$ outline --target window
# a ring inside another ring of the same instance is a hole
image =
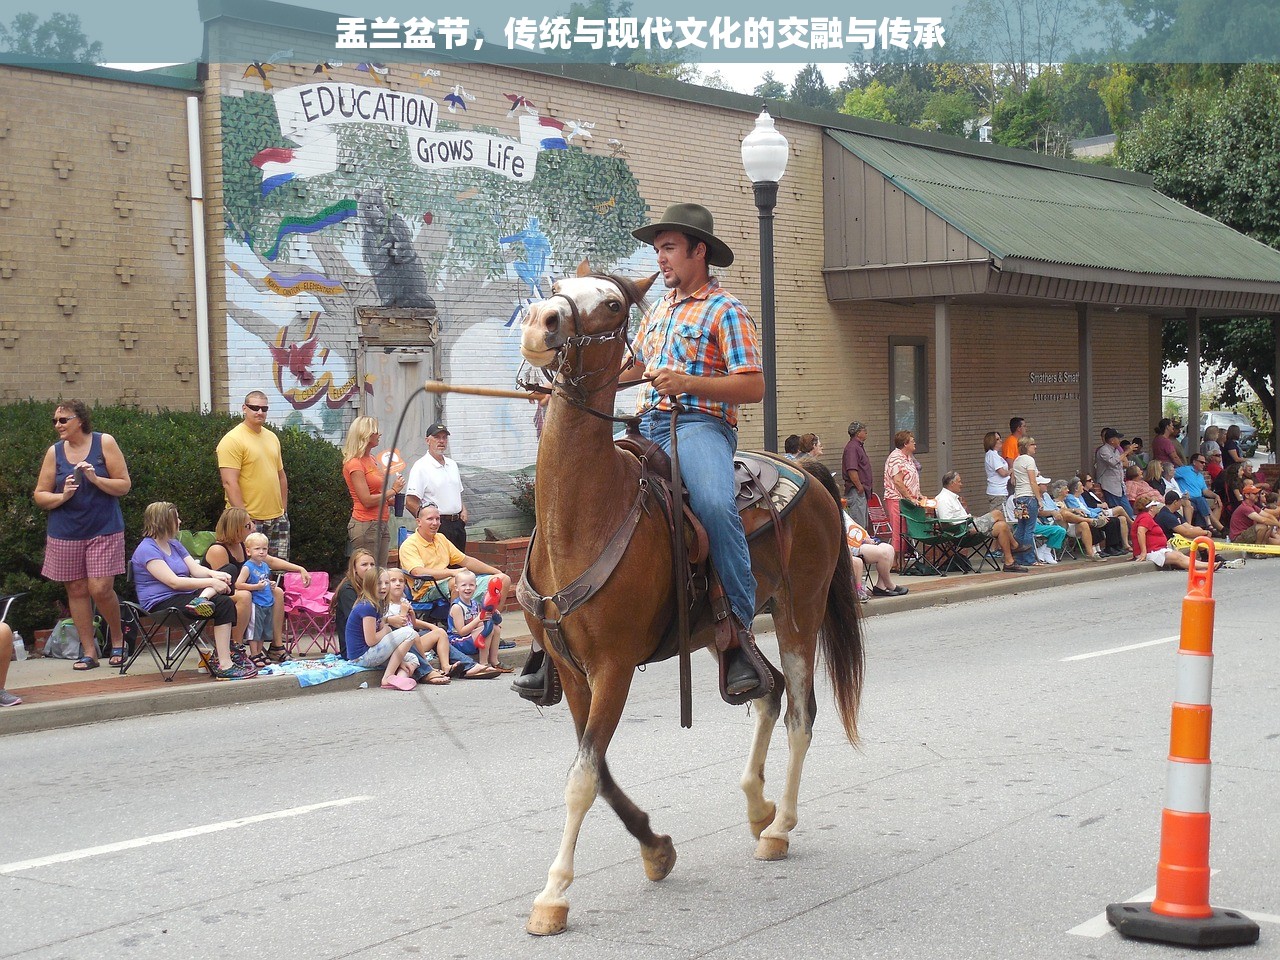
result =
[[[890,433],[891,437],[902,429],[914,432],[918,452],[927,452],[929,447],[927,416],[927,344],[924,338],[891,337],[889,341],[889,359]]]

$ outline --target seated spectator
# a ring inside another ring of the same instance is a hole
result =
[[[855,589],[860,601],[867,602],[868,597],[863,584],[867,564],[875,565],[877,576],[873,591],[878,596],[899,596],[908,594],[908,588],[894,584],[891,573],[895,557],[892,545],[878,540],[845,513],[844,518],[847,544],[853,561]]]
[[[139,603],[149,614],[170,608],[192,619],[203,617],[213,619],[216,662],[210,665],[214,678],[222,681],[255,677],[258,669],[248,662],[235,663],[231,646],[233,626],[236,622],[236,607],[230,596],[232,589],[230,576],[226,572],[212,570],[195,560],[177,538],[180,522],[177,508],[170,502],[154,502],[145,508],[143,518],[143,539],[131,557],[132,574]]]
[[[1144,496],[1135,506],[1137,514],[1132,533],[1132,545],[1134,558],[1139,561],[1148,560],[1161,569],[1175,568],[1184,570],[1189,568],[1189,558],[1169,546],[1165,533],[1156,522],[1155,515],[1163,505],[1163,501]]]
[[[469,657],[477,659],[479,664],[501,673],[511,673],[511,669],[500,665],[498,655],[501,632],[501,614],[497,610],[487,617],[481,605],[481,598],[477,597],[477,580],[474,573],[466,569],[455,572],[454,579],[457,595],[450,608],[447,628],[449,641],[454,649]],[[488,623],[492,626],[487,637],[483,636]]]
[[[1241,490],[1243,497],[1241,505],[1233,512],[1231,520],[1230,539],[1234,542],[1253,544],[1280,545],[1280,511],[1262,507],[1259,498],[1262,491],[1257,485],[1250,483],[1243,486]]]
[[[380,590],[385,582],[386,608],[384,619],[394,628],[392,636],[401,639],[415,639],[414,650],[418,655],[419,665],[414,672],[415,679],[434,685],[449,684],[453,667],[449,638],[442,628],[420,618],[405,595],[405,573],[397,567],[379,572]],[[428,657],[434,651],[440,669],[430,667]]]
[[[1017,563],[1014,554],[1014,544],[1012,531],[1001,508],[979,516],[971,515],[961,494],[963,481],[958,471],[950,471],[943,476],[943,486],[936,498],[936,515],[939,520],[971,521],[978,532],[996,540],[1003,554],[1004,572],[1016,573],[1027,572],[1027,568]],[[994,450],[994,445],[987,449]]]
[[[1133,437],[1130,442],[1131,446],[1128,455],[1129,462],[1138,466],[1145,471],[1150,462],[1144,450],[1142,437]]]
[[[0,621],[0,707],[6,707],[19,705],[23,702],[21,698],[9,692],[5,688],[9,668],[14,652],[14,635],[12,629],[6,624]]]
[[[813,433],[808,433],[799,437],[799,445],[798,456],[809,456],[820,459],[823,453],[821,441],[817,435]]]
[[[1246,462],[1239,442],[1241,431],[1238,424],[1233,424],[1228,427],[1224,439],[1220,440],[1223,456],[1224,468],[1236,464],[1241,464]]]
[[[1084,559],[1095,561],[1103,559],[1095,549],[1093,535],[1095,520],[1082,513],[1077,513],[1067,506],[1064,501],[1067,485],[1065,481],[1055,481],[1041,476],[1040,481],[1041,498],[1039,508],[1041,517],[1048,518],[1067,532],[1079,539],[1084,549]],[[1106,523],[1098,523],[1099,530]]]
[[[362,548],[356,548],[349,559],[345,576],[334,589],[331,604],[334,617],[334,626],[341,656],[347,660],[346,633],[348,619],[357,599],[359,585],[368,571],[376,567],[376,562],[371,552]]]
[[[1174,421],[1169,418],[1162,418],[1154,428],[1155,433],[1152,450],[1152,458],[1160,461],[1172,463],[1176,468],[1185,465],[1185,460],[1174,439],[1175,433]]]
[[[385,619],[385,580],[381,580],[376,568],[371,567],[364,572],[363,579],[356,585],[357,599],[346,624],[347,659],[358,666],[370,668],[385,665],[381,683],[382,688],[408,691],[417,687],[413,674],[423,664],[415,651],[416,633],[410,628],[410,636],[394,636],[396,628]],[[400,617],[402,627],[407,625],[407,619]]]
[[[1091,505],[1085,498],[1085,478],[1092,484],[1092,478],[1087,476],[1083,479],[1076,477],[1067,482],[1066,494],[1063,500],[1064,504],[1072,510],[1093,520],[1103,519],[1102,531],[1104,542],[1104,555],[1117,556],[1130,554],[1129,533],[1129,519],[1122,507],[1107,507],[1104,501],[1095,496],[1094,501],[1097,505]]]
[[[1193,522],[1200,526],[1210,526],[1217,531],[1223,530],[1220,519],[1222,504],[1209,488],[1205,472],[1207,460],[1203,454],[1193,455],[1190,465],[1178,467],[1174,473],[1182,492],[1188,496],[1194,509]]]
[[[800,451],[800,436],[792,434],[788,436],[784,442],[784,453],[787,458],[792,460],[796,459]]]
[[[1191,524],[1186,521],[1181,511],[1182,502],[1175,491],[1170,491],[1165,497],[1162,508],[1155,515],[1156,522],[1161,527],[1167,538],[1171,539],[1176,534],[1191,540],[1201,537],[1212,537],[1211,531]]]
[[[1206,457],[1208,462],[1206,471],[1211,480],[1215,480],[1224,469],[1222,449],[1218,441],[1221,432],[1219,427],[1210,424],[1204,432],[1199,452]]]
[[[452,578],[452,568],[464,567],[476,574],[486,574],[497,577],[502,585],[501,598],[509,587],[510,579],[505,573],[461,552],[439,533],[440,513],[437,505],[429,501],[423,503],[418,513],[416,530],[399,547],[400,566],[412,577],[430,577],[443,584]]]
[[[1164,472],[1165,462],[1157,460],[1151,460],[1143,472],[1144,479],[1148,485],[1162,496],[1166,492],[1165,487]]]
[[[1130,464],[1125,470],[1125,492],[1131,503],[1135,502],[1139,496],[1159,497],[1163,502],[1163,492],[1154,488],[1144,477],[1142,469],[1135,464]]]

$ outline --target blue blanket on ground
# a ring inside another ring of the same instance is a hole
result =
[[[286,674],[296,676],[301,687],[307,687],[373,669],[358,666],[333,654],[328,654],[320,660],[292,660],[277,664],[272,664],[260,669],[259,673],[264,676]]]

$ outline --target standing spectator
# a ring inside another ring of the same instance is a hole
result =
[[[863,528],[870,527],[866,498],[873,488],[873,478],[871,462],[865,450],[865,441],[869,432],[864,424],[855,420],[848,427],[849,438],[842,455],[842,470],[845,481],[845,495],[848,511],[853,520]]]
[[[23,702],[21,698],[9,692],[5,688],[9,666],[13,656],[14,648],[14,637],[12,629],[6,623],[0,622],[0,707],[7,707],[19,705]]]
[[[1016,522],[1014,537],[1017,563],[1023,566],[1033,566],[1038,562],[1035,553],[1035,528],[1037,523],[1039,494],[1038,472],[1034,458],[1037,445],[1035,437],[1023,436],[1018,440],[1019,456],[1014,460],[1011,469],[1013,479],[1014,515]]]
[[[984,437],[983,443],[984,451],[984,465],[986,480],[985,490],[991,510],[1003,510],[1004,503],[1009,495],[1010,465],[996,448],[1000,443],[1000,434],[996,431],[989,431]]]
[[[33,494],[34,503],[49,514],[42,576],[65,584],[71,616],[77,629],[82,653],[72,669],[87,670],[98,666],[93,614],[94,605],[107,623],[111,646],[111,666],[121,665],[125,651],[114,577],[125,572],[124,522],[119,500],[129,492],[132,484],[123,454],[112,435],[92,431],[90,412],[81,400],[62,401],[54,410],[53,426],[60,440],[47,449]]]
[[[1221,443],[1224,467],[1228,467],[1233,464],[1244,463],[1246,459],[1243,454],[1239,442],[1241,431],[1238,424],[1231,424],[1227,430],[1225,440]]]
[[[893,532],[894,555],[901,558],[903,549],[903,525],[901,517],[901,501],[905,499],[917,504],[920,500],[919,472],[913,456],[916,444],[914,435],[911,431],[901,430],[894,435],[894,449],[887,458],[883,475],[884,503]]]
[[[808,433],[799,437],[799,456],[809,456],[820,459],[823,453],[821,441],[817,435],[813,433]]]
[[[1113,507],[1121,506],[1132,521],[1136,519],[1135,511],[1125,492],[1125,470],[1128,465],[1127,458],[1128,445],[1122,446],[1122,439],[1119,432],[1109,426],[1102,431],[1103,444],[1095,450],[1095,472],[1098,484],[1108,505]]]
[[[406,490],[406,504],[410,514],[418,517],[422,504],[429,501],[436,504],[440,513],[440,531],[458,551],[465,553],[467,542],[467,510],[462,498],[463,487],[457,463],[444,454],[450,432],[443,423],[436,422],[429,426],[426,435],[428,453],[415,463],[411,469]]]
[[[1177,466],[1183,466],[1185,461],[1173,438],[1174,432],[1174,422],[1168,418],[1163,418],[1154,427],[1155,435],[1153,442],[1153,459],[1171,463]],[[1132,448],[1128,454],[1132,456]]]
[[[784,454],[787,459],[795,460],[800,452],[800,435],[788,435],[784,442]]]
[[[269,545],[268,538],[264,534],[253,532],[245,539],[244,544],[249,553],[249,557],[242,566],[235,583],[236,592],[243,590],[252,593],[253,636],[249,646],[250,660],[258,667],[265,667],[268,661],[263,646],[264,639],[274,647],[272,640],[279,639],[274,629],[275,592],[270,577],[270,568],[266,562]]]
[[[1131,440],[1131,448],[1128,456],[1131,464],[1136,465],[1145,472],[1150,461],[1144,451],[1142,438],[1134,436]]]
[[[1013,462],[1020,454],[1019,444],[1021,439],[1025,437],[1027,428],[1025,418],[1014,417],[1009,420],[1009,435],[1005,437],[1001,449],[1001,455],[1005,460],[1007,465],[1011,470]]]
[[[285,560],[289,559],[290,529],[287,511],[288,483],[282,459],[280,443],[273,431],[265,428],[268,411],[268,398],[260,391],[251,391],[242,404],[243,421],[224,435],[217,445],[218,465],[227,505],[246,509],[257,530],[269,538],[271,556]]]
[[[1013,536],[1003,513],[1003,496],[998,506],[988,513],[980,516],[971,515],[961,495],[963,484],[960,474],[956,471],[950,471],[942,477],[942,488],[935,499],[937,503],[936,512],[939,520],[971,520],[978,532],[996,540],[1004,556],[1004,572],[1015,573],[1027,572],[1027,568],[1018,564],[1013,556],[1014,546]],[[993,441],[988,453],[995,453]],[[986,437],[999,436],[993,432]],[[1001,480],[1002,489],[1005,482]]]
[[[348,553],[357,548],[365,548],[376,555],[385,557],[390,543],[389,514],[388,502],[405,489],[406,478],[394,469],[398,459],[392,460],[393,478],[390,489],[382,490],[385,467],[381,459],[372,455],[381,438],[378,421],[373,417],[361,416],[355,419],[349,428],[343,450],[343,476],[352,499],[352,513],[348,523]],[[377,537],[379,518],[383,523],[383,534],[380,543]]]
[[[148,613],[171,607],[189,616],[188,609],[202,598],[202,592],[213,591],[215,595],[207,600],[211,607],[217,662],[211,667],[214,679],[229,680],[256,677],[257,670],[252,664],[235,662],[231,645],[232,628],[236,621],[236,608],[229,595],[233,589],[228,574],[210,569],[193,558],[177,538],[180,522],[177,508],[170,502],[154,502],[145,509],[143,519],[143,539],[132,555],[131,566],[139,603]]]

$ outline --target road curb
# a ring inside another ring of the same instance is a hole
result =
[[[353,690],[378,678],[378,671],[367,671],[304,688],[290,675],[262,677],[243,681],[215,682],[73,698],[44,704],[26,704],[0,712],[0,736],[84,725],[98,722],[284,699]],[[984,583],[965,583],[958,577],[939,586],[891,598],[876,598],[860,608],[864,618],[1077,584],[1157,572],[1151,564],[1131,562],[1114,562],[1025,575],[1011,574]],[[527,659],[530,649],[527,643],[519,643],[516,648],[503,653],[504,662],[518,671]],[[757,634],[774,632],[773,616],[764,614],[756,618],[752,627]]]

